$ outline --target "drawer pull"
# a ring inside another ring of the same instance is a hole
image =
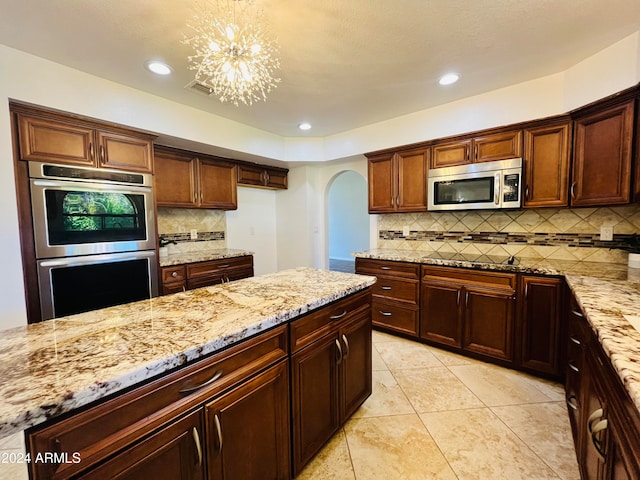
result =
[[[337,320],[342,318],[347,314],[347,310],[344,310],[341,314],[330,316],[330,320]]]
[[[568,397],[566,401],[567,404],[572,410],[577,411],[578,409],[577,400],[575,396],[573,395],[572,395]]]
[[[600,421],[595,425],[591,431],[591,437],[592,443],[596,452],[602,461],[605,462],[606,460],[605,456],[605,452],[602,446],[602,443],[596,436],[598,433],[608,428],[608,421],[609,420],[605,419]]]
[[[392,313],[390,312],[379,311],[380,314],[387,317],[391,317],[392,315]]]
[[[575,365],[575,361],[573,360],[569,360],[568,363],[569,368],[574,371],[579,373],[580,371],[580,369]]]
[[[581,341],[573,336],[570,336],[570,341],[577,345],[581,345],[582,344]]]
[[[176,277],[178,276],[178,272],[177,271],[173,271],[171,274],[171,276],[175,278]]]
[[[340,365],[342,362],[343,357],[343,353],[341,344],[338,339],[334,340],[338,350],[338,357],[336,361],[336,365]]]
[[[590,434],[593,434],[593,425],[596,421],[600,420],[603,415],[603,410],[604,409],[600,408],[591,413],[587,421],[588,430]]]
[[[391,267],[385,266],[381,266],[380,269],[383,270],[391,270]]]
[[[221,428],[221,425],[218,414],[215,414],[214,419],[215,426],[217,439],[218,441],[218,452],[221,453],[222,451],[223,444],[223,440]]]
[[[342,337],[345,347],[343,358],[347,358],[350,352],[350,349],[347,337],[343,333]]]
[[[231,266],[228,264],[222,264],[224,265],[220,265],[219,268],[228,268]]]
[[[572,308],[571,313],[574,315],[579,317],[584,318],[584,316],[581,311],[573,309]]]
[[[203,458],[201,444],[198,431],[196,427],[195,426],[192,430],[192,434],[193,436],[194,442],[198,456],[198,461],[197,465],[199,469],[202,465],[202,462]]]
[[[381,289],[387,291],[389,291],[393,288],[389,286],[381,286]]]
[[[179,390],[179,393],[189,393],[200,389],[209,386],[222,377],[223,373],[221,370],[215,373],[210,379],[201,384],[195,386],[185,387]]]

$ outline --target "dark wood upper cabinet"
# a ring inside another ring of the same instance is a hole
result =
[[[560,124],[548,125],[529,128],[524,129],[524,189],[523,206],[528,207],[559,207],[568,205],[568,193],[571,137],[571,122],[567,120]]]
[[[433,156],[431,168],[438,168],[482,162],[493,161],[515,158],[520,158],[522,154],[522,130],[515,130],[506,132],[494,133],[461,140],[438,142],[433,146]]]
[[[426,191],[430,149],[419,149],[379,155],[370,157],[368,161],[369,196],[369,213],[400,212],[415,212],[427,210],[427,202]]]
[[[232,162],[185,151],[157,146],[153,157],[156,165],[155,184],[155,193],[157,206],[174,207],[201,208],[232,210],[237,209],[236,164]]]
[[[630,201],[632,146],[634,122],[634,99],[621,104],[576,117],[574,124],[575,132],[573,158],[573,171],[571,189],[571,206],[589,206],[619,204],[624,204]]]
[[[260,165],[255,165],[239,163],[237,171],[237,183],[241,185],[272,189],[288,189],[288,170],[280,168]]]
[[[101,167],[138,172],[151,173],[153,169],[152,156],[152,143],[154,136],[140,132],[95,124],[72,117],[35,110],[31,113],[23,112],[17,113],[18,123],[20,156],[21,160],[50,162],[84,166]]]

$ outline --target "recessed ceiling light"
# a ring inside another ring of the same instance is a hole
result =
[[[158,61],[150,61],[146,63],[146,68],[150,71],[156,74],[161,75],[168,75],[172,72],[172,68],[168,65],[162,62]]]
[[[302,122],[304,123],[300,123],[298,126],[299,129],[304,131],[312,129],[311,128],[311,124],[307,122]]]
[[[458,81],[459,79],[459,75],[455,73],[450,73],[443,75],[439,80],[439,84],[442,85],[449,85],[454,83]]]

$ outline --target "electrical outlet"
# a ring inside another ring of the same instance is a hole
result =
[[[613,239],[613,226],[601,226],[600,233],[600,240],[603,241],[612,241]]]
[[[198,233],[197,229],[191,229],[190,232],[190,236],[191,240],[196,240],[198,237]]]
[[[403,226],[403,235],[404,237],[408,237],[410,234],[410,227],[408,226]]]

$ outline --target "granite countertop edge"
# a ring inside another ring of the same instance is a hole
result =
[[[166,256],[159,256],[159,263],[160,267],[165,267],[193,263],[246,256],[250,256],[254,255],[254,252],[241,249],[231,249],[226,248],[222,249],[212,249],[190,252],[185,252],[171,253]]]

